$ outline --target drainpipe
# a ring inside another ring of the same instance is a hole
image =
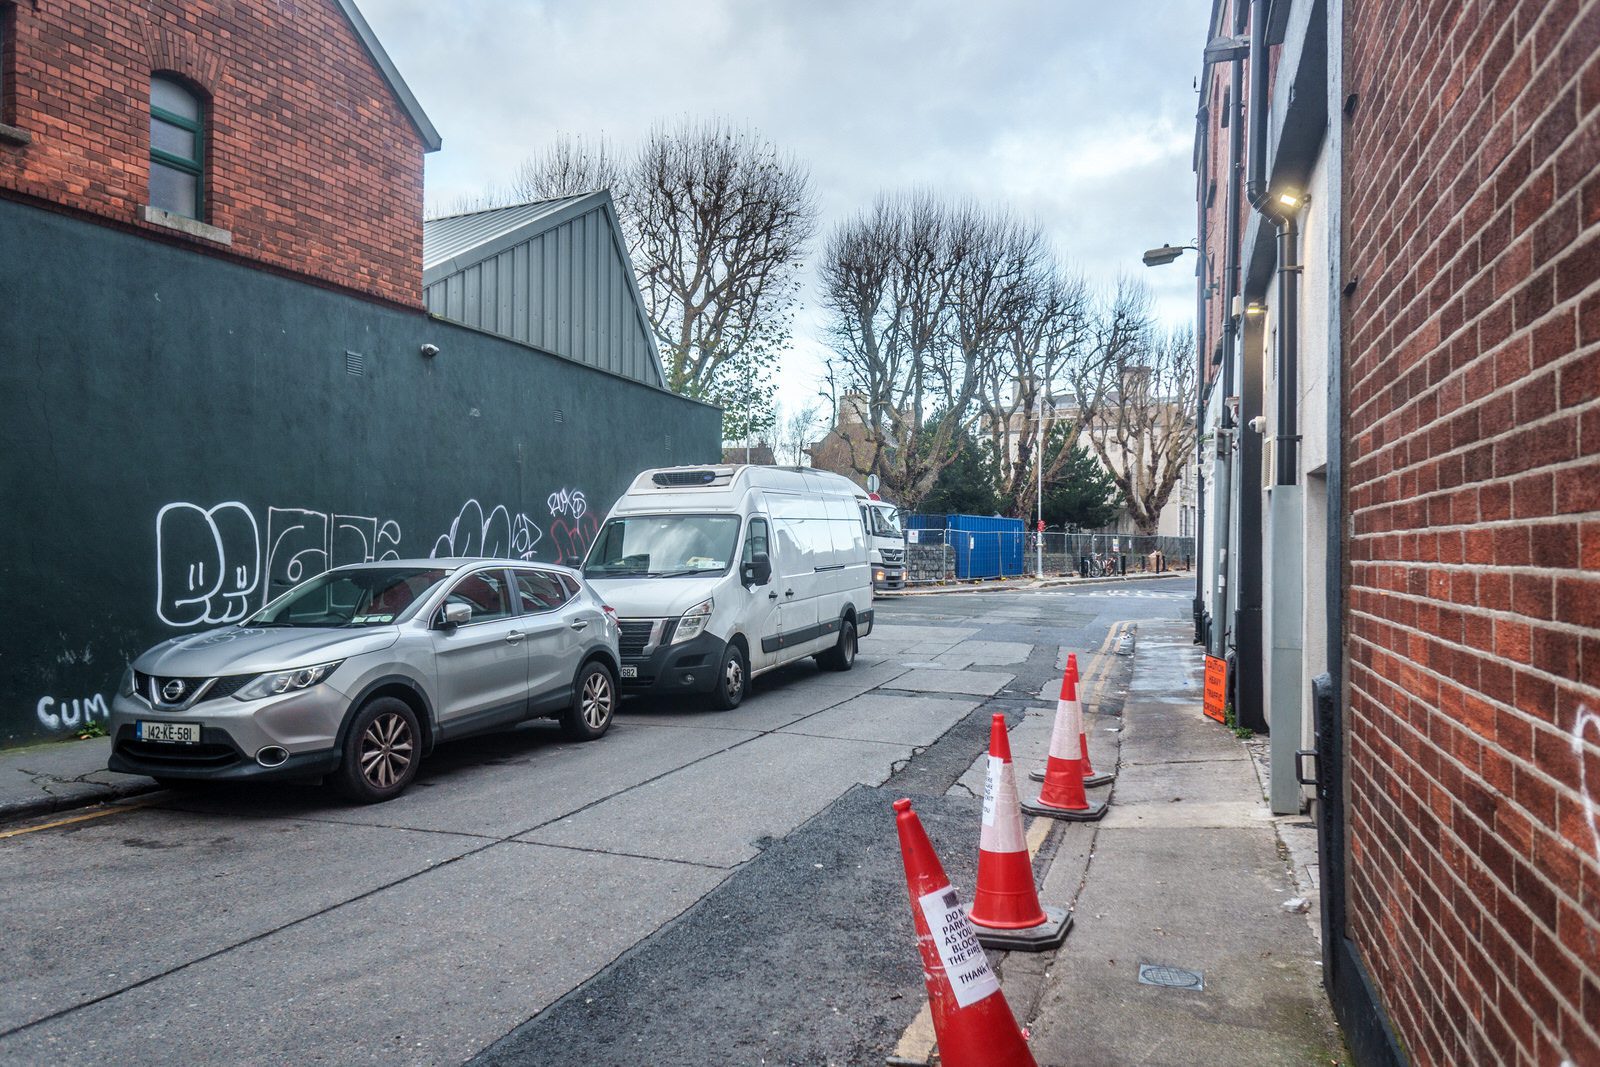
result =
[[[1275,354],[1277,389],[1275,464],[1274,485],[1293,485],[1297,482],[1298,408],[1297,388],[1298,292],[1298,229],[1293,211],[1273,202],[1267,191],[1266,146],[1270,114],[1267,96],[1269,71],[1266,50],[1267,0],[1252,0],[1250,22],[1250,132],[1246,195],[1256,211],[1275,226],[1277,232],[1278,302],[1278,324]]]
[[[1196,517],[1193,531],[1195,591],[1192,608],[1195,631],[1194,644],[1205,642],[1205,593],[1202,578],[1207,569],[1201,565],[1200,550],[1205,513],[1204,450],[1199,443],[1204,424],[1208,356],[1207,329],[1209,322],[1206,312],[1208,292],[1206,282],[1207,257],[1208,253],[1205,186],[1210,172],[1209,108],[1202,108],[1197,116],[1197,140],[1200,148],[1198,193],[1197,254],[1197,289],[1195,410],[1196,442]]]

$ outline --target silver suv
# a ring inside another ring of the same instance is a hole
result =
[[[566,568],[511,560],[429,559],[371,563],[332,569],[298,585],[235,626],[172,638],[132,661],[113,704],[108,728],[114,740],[109,769],[151,776],[162,782],[330,775],[343,792],[360,803],[387,800],[407,788],[434,743],[539,717],[558,718],[569,738],[596,739],[608,730],[617,704],[618,630],[614,614],[577,573]]]

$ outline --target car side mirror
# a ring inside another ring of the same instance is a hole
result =
[[[472,611],[471,605],[462,603],[447,603],[443,608],[440,615],[440,627],[450,629],[470,622]]]
[[[747,586],[759,586],[767,584],[771,580],[772,569],[769,557],[763,553],[755,553],[751,559],[742,565],[741,575],[743,584]]]
[[[583,562],[583,556],[573,554],[563,557],[561,561],[562,565],[572,569],[580,569]]]

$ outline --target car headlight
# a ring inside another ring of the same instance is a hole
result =
[[[671,642],[677,644],[691,640],[705,631],[714,608],[714,600],[709,598],[689,609],[680,619]]]
[[[240,700],[260,699],[309,688],[320,683],[340,665],[342,660],[329,663],[262,675],[239,690],[234,696]]]
[[[132,696],[136,694],[136,684],[135,673],[130,664],[126,668],[119,686],[119,694],[125,696]]]

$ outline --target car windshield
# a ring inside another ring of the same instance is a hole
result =
[[[741,519],[730,515],[671,515],[667,516],[629,516],[610,519],[600,533],[583,567],[586,578],[636,577],[683,577],[728,571],[736,549]]]
[[[321,628],[377,626],[392,623],[448,575],[444,568],[390,567],[386,568],[356,568],[324,572],[284,594],[241,625]]]
[[[902,538],[903,534],[898,517],[898,510],[891,507],[873,506],[868,509],[873,522],[873,536],[883,537]]]

